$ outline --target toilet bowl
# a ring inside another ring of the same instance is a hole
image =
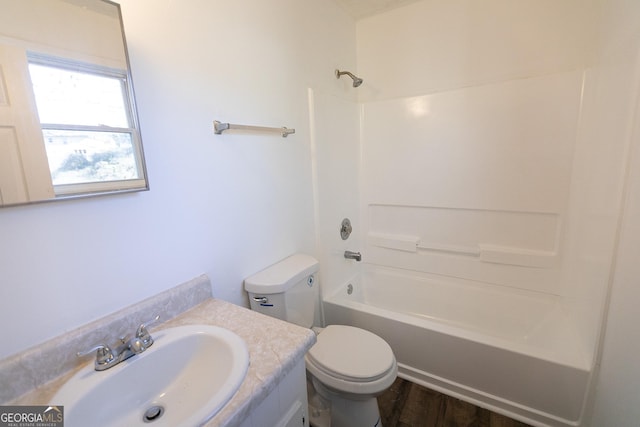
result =
[[[318,427],[382,427],[376,397],[390,387],[397,375],[397,364],[391,347],[382,338],[364,329],[343,325],[330,325],[318,331],[316,344],[305,354],[309,393],[310,411],[311,425]],[[314,275],[318,270],[318,262],[312,257],[302,254],[296,254],[246,279],[245,284],[252,309],[311,329],[313,325],[316,304],[318,300],[317,283]]]
[[[327,387],[332,390],[357,396],[367,395],[376,396],[388,388],[395,380],[397,369],[395,358],[389,345],[381,338],[366,330],[350,326],[338,325],[329,325],[318,335],[316,344],[309,350],[305,357],[307,370]]]
[[[330,402],[331,412],[331,426],[381,426],[380,417],[376,397],[390,387],[397,375],[397,364],[391,348],[383,339],[368,331],[350,326],[330,325],[319,334],[317,342],[308,352],[305,357],[306,367],[314,388],[324,399]],[[317,427],[325,427],[322,422],[316,422]],[[314,422],[313,410],[311,416]]]

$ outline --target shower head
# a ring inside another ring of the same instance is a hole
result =
[[[345,75],[345,74],[352,78],[353,82],[353,87],[358,87],[363,83],[363,79],[359,78],[350,72],[348,71],[341,71],[337,69],[335,70],[336,78],[340,79],[340,76]]]

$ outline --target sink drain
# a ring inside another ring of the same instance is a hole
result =
[[[156,421],[161,418],[164,413],[164,407],[158,405],[150,407],[146,410],[143,416],[143,421],[146,423],[150,423]]]

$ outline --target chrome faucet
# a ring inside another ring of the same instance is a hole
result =
[[[125,337],[120,338],[120,344],[113,350],[106,345],[102,344],[95,346],[89,350],[76,353],[76,357],[83,357],[90,354],[95,351],[96,352],[95,367],[95,371],[102,371],[108,369],[129,358],[144,351],[154,343],[153,339],[149,333],[147,327],[158,321],[159,315],[147,322],[142,323],[137,329],[135,336],[129,339]]]
[[[359,262],[362,258],[362,256],[360,252],[357,252],[349,251],[348,250],[344,252],[344,258],[348,259],[352,259]]]

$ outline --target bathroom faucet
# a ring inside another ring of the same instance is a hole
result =
[[[348,250],[344,252],[344,258],[348,259],[352,259],[359,262],[360,260],[361,262],[362,257],[360,252],[357,252],[349,251]]]
[[[83,357],[95,351],[96,352],[95,367],[95,371],[102,371],[108,369],[129,358],[136,354],[142,353],[154,343],[153,339],[149,333],[147,327],[157,321],[160,317],[159,315],[147,322],[142,323],[137,329],[135,336],[129,339],[125,337],[120,338],[121,343],[113,350],[106,345],[102,344],[95,346],[89,350],[76,353],[76,357]]]

